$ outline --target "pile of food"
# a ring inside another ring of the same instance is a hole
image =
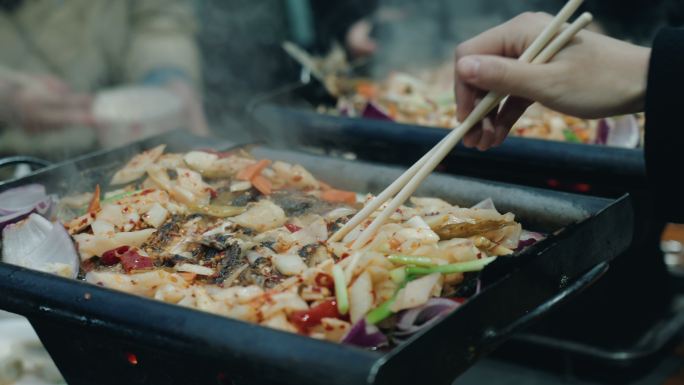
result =
[[[112,176],[107,193],[93,185],[93,191],[60,197],[47,195],[43,186],[33,184],[0,193],[0,224],[3,228],[2,261],[84,280],[92,284],[316,338],[376,349],[399,342],[455,309],[479,290],[478,272],[500,256],[509,255],[541,239],[541,234],[524,231],[512,213],[499,213],[489,198],[471,208],[459,207],[435,198],[413,198],[398,210],[367,244],[355,251],[349,247],[373,217],[348,233],[339,243],[327,240],[374,196],[336,189],[317,179],[300,165],[252,157],[241,150],[225,153],[207,150],[165,154],[163,145],[138,154]]]
[[[365,79],[337,79],[338,102],[335,107],[319,106],[318,112],[343,116],[387,120],[403,123],[451,129],[457,125],[456,104],[452,89],[453,77],[440,75],[444,70],[432,73],[428,72],[416,77],[400,72],[393,73],[380,83]],[[597,144],[631,148],[637,147],[642,141],[644,120],[642,115],[633,115],[597,120],[581,119],[556,112],[535,103],[512,128],[511,134],[515,136],[588,144]]]

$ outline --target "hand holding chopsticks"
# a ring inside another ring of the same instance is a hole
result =
[[[504,96],[489,92],[461,124],[455,128],[430,151],[425,155],[350,220],[347,224],[331,237],[329,241],[338,241],[354,228],[363,222],[390,198],[394,197],[365,230],[361,233],[352,246],[353,249],[358,249],[367,243],[375,233],[386,221],[416,190],[422,182],[444,158],[470,129],[484,117],[503,100]],[[563,25],[578,8],[583,0],[570,0],[554,18],[551,22],[523,53],[518,60],[527,62],[540,63],[548,61],[573,38],[575,34],[591,22],[591,15],[586,13],[581,16],[561,33],[557,34]]]

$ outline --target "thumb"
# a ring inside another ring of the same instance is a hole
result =
[[[458,62],[456,68],[459,79],[477,88],[498,93],[504,95],[514,95],[537,101],[541,95],[540,80],[544,78],[546,72],[543,65],[524,63],[517,60],[497,56],[479,55],[462,57]]]

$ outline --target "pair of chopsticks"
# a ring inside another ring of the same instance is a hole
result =
[[[351,247],[354,251],[365,245],[394,212],[412,195],[424,180],[472,127],[484,118],[491,111],[501,103],[505,96],[490,91],[465,119],[426,154],[353,217],[339,230],[330,237],[329,242],[339,241],[350,231],[363,222],[373,213],[392,197],[395,196],[364,231],[355,240]],[[558,33],[566,22],[579,7],[584,0],[569,0],[542,32],[523,53],[518,60],[529,63],[538,64],[547,62],[567,44],[582,29],[592,21],[591,13],[584,13],[562,31]]]

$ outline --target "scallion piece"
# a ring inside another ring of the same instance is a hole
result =
[[[423,256],[415,256],[395,255],[391,255],[386,258],[394,263],[399,264],[420,266],[429,267],[436,266],[435,262],[431,258]]]
[[[342,268],[338,265],[334,265],[332,269],[332,273],[334,282],[335,292],[338,310],[339,313],[343,315],[348,313],[349,307],[349,302],[345,276]]]
[[[376,324],[387,318],[393,314],[393,313],[390,309],[396,298],[396,295],[386,301],[376,308],[369,312],[366,316],[366,322],[370,324]]]
[[[133,195],[142,191],[144,190],[135,190],[133,191],[128,191],[117,194],[114,195],[105,199],[103,199],[101,203],[109,203],[117,201],[125,197]]]
[[[471,272],[482,270],[485,266],[497,259],[495,256],[489,257],[470,261],[430,267],[406,267],[406,273],[412,275],[425,275],[437,272],[445,274]]]
[[[389,275],[393,282],[400,284],[406,281],[406,267],[401,266],[390,271]]]

